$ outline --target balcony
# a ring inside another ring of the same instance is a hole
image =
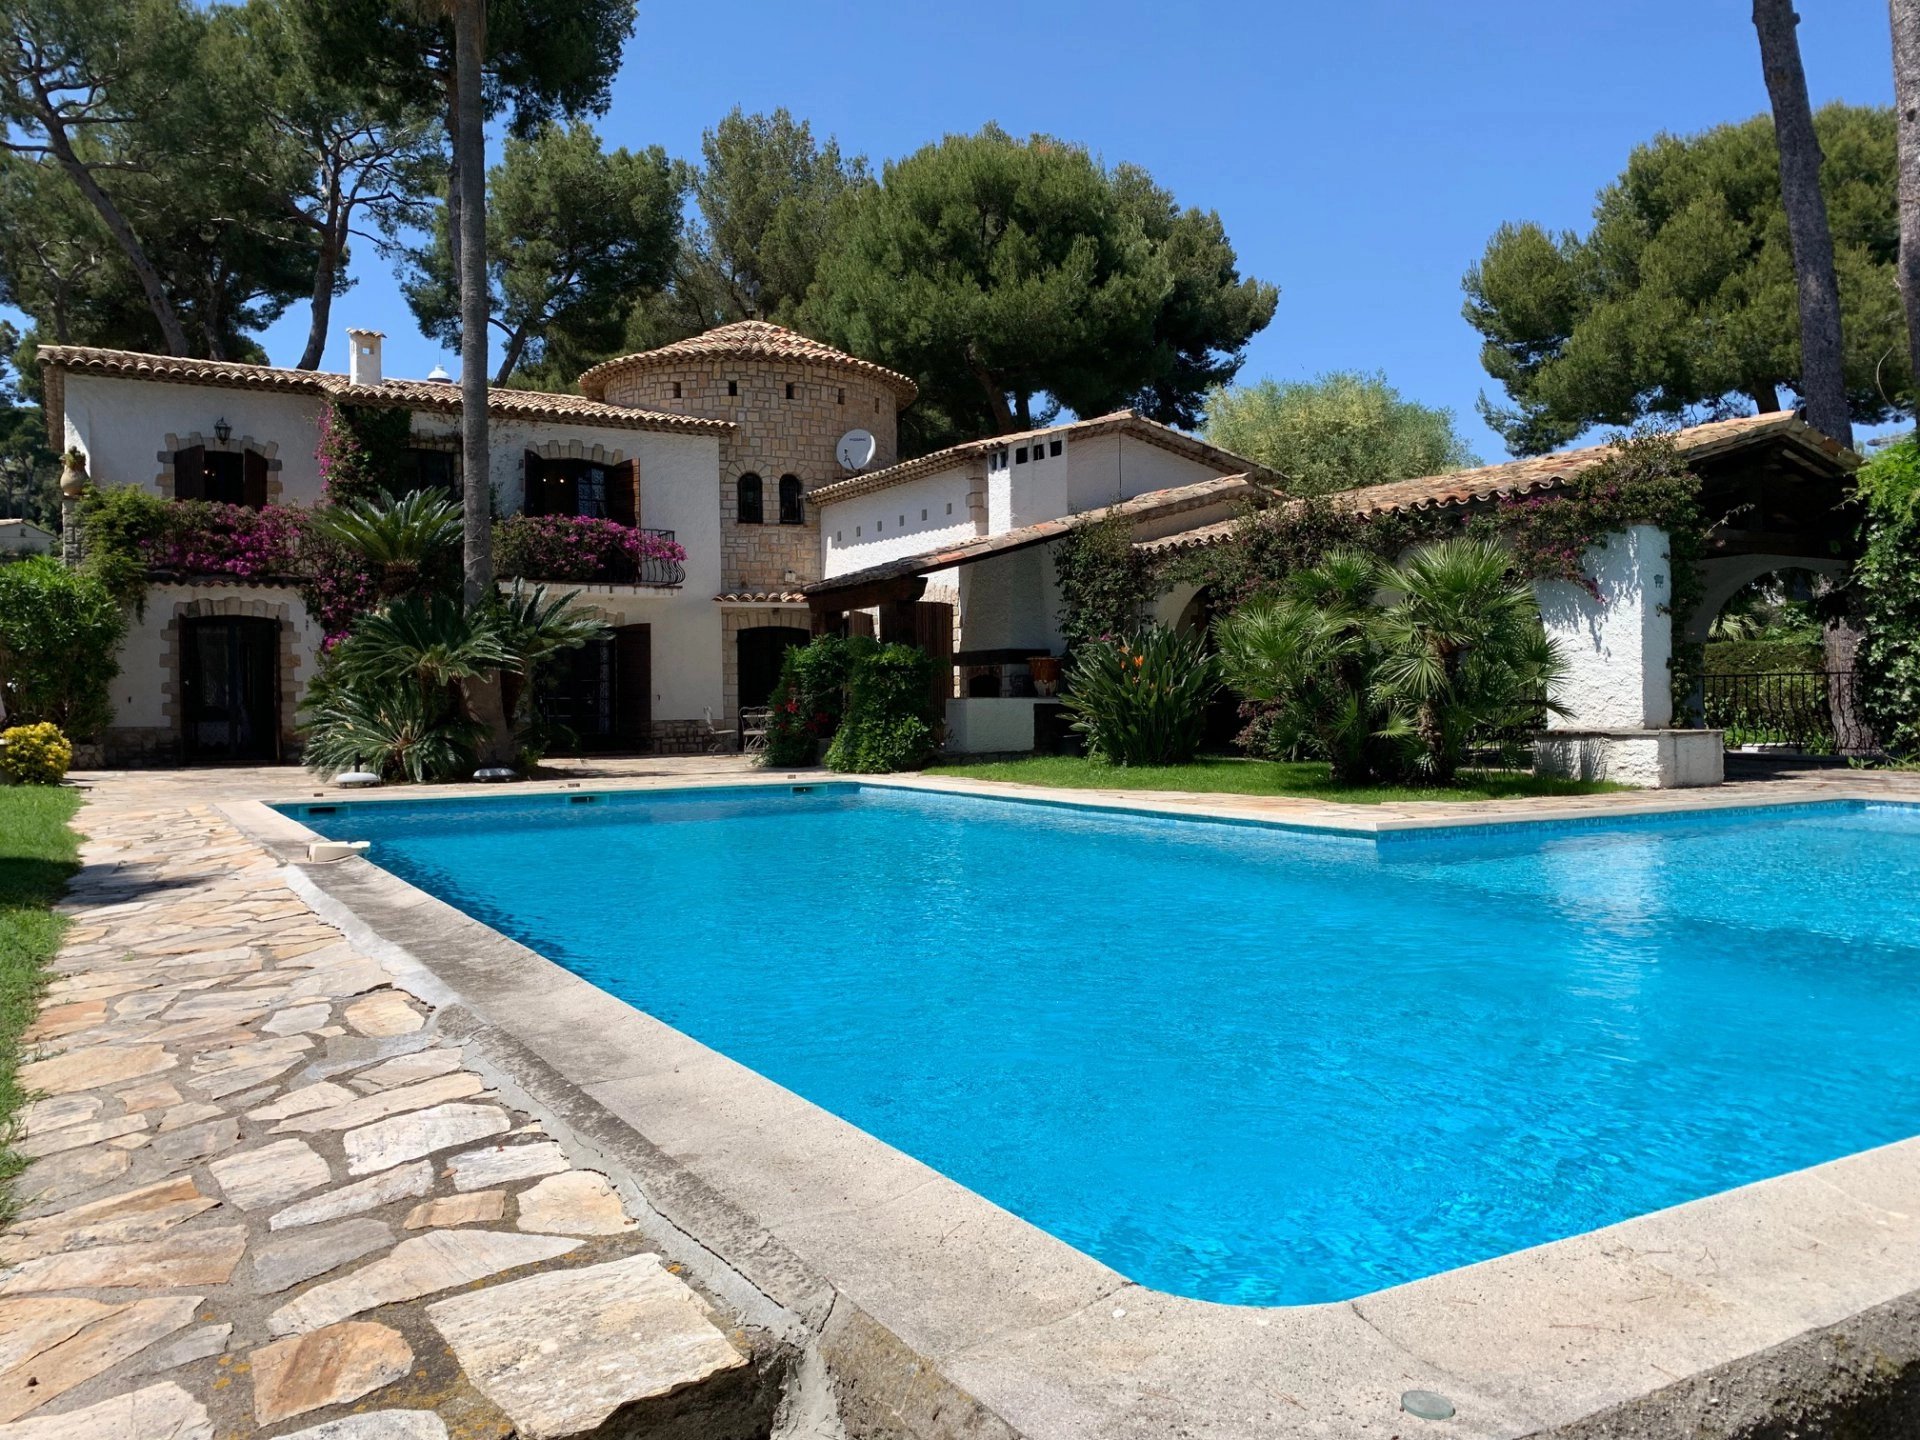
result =
[[[628,526],[611,520],[588,517],[514,515],[494,526],[495,569],[503,579],[522,578],[537,581],[611,584],[671,588],[685,584],[685,552],[672,531]]]

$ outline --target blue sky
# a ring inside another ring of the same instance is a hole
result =
[[[1247,272],[1282,287],[1274,323],[1253,342],[1242,379],[1304,377],[1332,368],[1380,369],[1410,397],[1452,408],[1484,460],[1503,459],[1503,448],[1473,413],[1483,383],[1474,334],[1460,317],[1460,277],[1504,219],[1584,228],[1596,189],[1618,173],[1631,146],[1664,129],[1684,133],[1766,110],[1749,0],[1616,0],[1598,7],[1525,0],[1339,0],[1176,4],[1124,1],[946,5],[729,0],[727,4],[645,4],[600,130],[610,144],[663,144],[673,155],[696,155],[701,132],[737,103],[752,111],[783,105],[875,163],[993,119],[1016,134],[1044,130],[1085,144],[1107,160],[1141,163],[1182,202],[1219,210]],[[1802,0],[1802,47],[1814,102],[1891,103],[1885,0]],[[389,331],[387,373],[422,376],[442,355],[417,332],[384,264],[363,246],[356,288],[334,305],[335,327],[367,322]],[[301,305],[263,337],[275,363],[296,359],[308,323]],[[345,369],[345,338],[334,335],[325,364]]]

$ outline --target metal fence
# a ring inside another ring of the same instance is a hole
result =
[[[1802,672],[1711,674],[1703,677],[1702,698],[1705,725],[1724,730],[1728,749],[1748,745],[1782,746],[1813,754],[1862,754],[1877,748],[1861,710],[1857,675],[1852,672]]]
[[[680,561],[648,557],[636,561],[628,560],[607,568],[597,579],[611,583],[668,586],[682,585],[685,580],[684,564]],[[642,527],[642,533],[654,536],[668,542],[675,541],[675,531]]]

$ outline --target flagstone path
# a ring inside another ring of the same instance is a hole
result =
[[[17,1184],[20,1213],[0,1234],[0,1440],[195,1440],[257,1434],[320,1440],[418,1440],[591,1434],[611,1416],[645,1417],[649,1405],[682,1408],[694,1387],[739,1385],[758,1359],[752,1338],[717,1314],[660,1258],[606,1176],[576,1167],[534,1118],[508,1105],[437,1031],[434,1015],[288,890],[277,862],[243,838],[209,805],[162,799],[134,778],[98,782],[79,817],[85,866],[62,906],[74,919],[30,1043],[22,1150],[37,1158]]]

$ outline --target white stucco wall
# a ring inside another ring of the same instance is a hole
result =
[[[1031,753],[1034,748],[1034,709],[1037,704],[1054,702],[1020,697],[956,698],[947,701],[945,752],[951,754]]]
[[[877,492],[821,506],[819,512],[823,549],[823,576],[831,577],[973,538],[976,532],[968,510],[968,469],[956,465]]]
[[[958,591],[960,598],[961,649],[968,652],[1021,648],[1033,654],[1056,654],[1065,646],[1058,622],[1060,595],[1050,546],[1037,545],[970,564],[958,570]]]
[[[319,626],[308,615],[297,589],[274,586],[155,585],[149,590],[142,614],[128,617],[128,629],[119,654],[119,673],[111,688],[115,712],[111,728],[158,729],[177,723],[164,712],[167,699],[167,629],[183,608],[197,601],[261,602],[272,608],[284,607],[286,623],[291,627],[296,701],[304,699],[322,637]]]
[[[718,715],[723,707],[721,607],[713,599],[722,587],[719,437],[589,425],[498,422],[492,427],[489,480],[501,513],[515,513],[522,503],[525,452],[567,453],[569,446],[600,447],[611,460],[638,459],[641,477],[640,522],[647,527],[671,530],[687,552],[685,585],[673,593],[585,585],[580,600],[612,624],[646,623],[652,626],[653,720],[698,720],[709,707]],[[66,383],[66,443],[87,453],[90,474],[99,486],[135,485],[157,491],[168,435],[211,434],[223,417],[232,428],[231,449],[273,444],[282,503],[315,505],[322,495],[315,454],[320,398],[70,374]],[[173,723],[166,714],[165,626],[181,602],[208,597],[267,598],[290,605],[299,692],[303,695],[320,639],[294,592],[219,585],[154,588],[144,618],[132,621],[122,654],[122,673],[114,688],[117,728],[156,730]],[[424,439],[458,440],[458,417],[415,411],[414,434]]]
[[[321,484],[314,453],[322,401],[318,397],[135,380],[71,372],[65,376],[65,446],[87,454],[90,478],[102,489],[133,485],[156,491],[163,466],[171,463],[167,437],[202,434],[213,449],[216,424],[223,419],[231,426],[230,451],[273,444],[282,503],[310,505],[319,501]]]
[[[1190,459],[1132,436],[1116,433],[1081,439],[1066,448],[1071,461],[1068,494],[1069,509],[1057,513],[1077,513],[1156,491],[1195,483],[1225,474],[1213,464]]]
[[[1545,629],[1559,646],[1568,674],[1552,695],[1569,713],[1549,719],[1551,729],[1642,729],[1666,727],[1672,720],[1671,670],[1672,641],[1671,618],[1665,608],[1671,597],[1669,548],[1665,534],[1654,527],[1637,526],[1608,538],[1588,552],[1584,567],[1598,594],[1571,582],[1548,580],[1535,585]]]

